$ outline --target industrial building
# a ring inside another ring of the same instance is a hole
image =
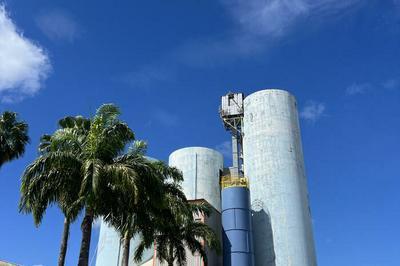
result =
[[[241,93],[229,93],[221,98],[220,116],[227,131],[231,134],[232,144],[232,165],[228,167],[224,166],[223,157],[219,152],[208,148],[198,147],[190,147],[177,150],[170,155],[169,164],[176,167],[182,171],[184,179],[182,186],[186,195],[189,200],[205,200],[216,210],[207,223],[221,236],[223,247],[223,256],[210,253],[209,266],[317,266],[312,228],[307,185],[302,148],[296,100],[289,92],[277,89],[265,89],[246,96]],[[118,234],[111,228],[102,222],[96,264],[98,266],[119,265],[120,243]],[[155,258],[155,249],[147,250],[141,265],[161,265]],[[188,254],[188,266],[201,265],[201,259],[195,254]],[[132,239],[131,250],[135,249],[138,239]],[[131,265],[135,265],[132,260]]]

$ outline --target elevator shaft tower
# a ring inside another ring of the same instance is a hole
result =
[[[230,175],[238,177],[243,176],[243,155],[242,150],[243,136],[242,129],[244,113],[243,105],[244,97],[244,93],[229,93],[221,98],[221,106],[219,112],[225,128],[228,131],[230,131],[232,140],[232,167],[230,167]]]
[[[241,93],[229,93],[222,97],[222,102],[220,110],[220,116],[224,124],[226,130],[231,133],[232,145],[232,165],[229,169],[229,174],[224,175],[221,179],[222,222],[223,232],[223,266],[254,266],[254,260],[253,238],[251,217],[250,194],[248,181],[243,172],[243,160],[242,151],[243,135],[242,130],[244,113],[243,106],[244,95]]]

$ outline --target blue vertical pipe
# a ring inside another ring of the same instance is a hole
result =
[[[246,187],[233,186],[233,187],[222,188],[222,214],[223,236],[223,262],[224,266],[254,266],[254,258],[253,243],[250,204],[250,198],[249,189]]]

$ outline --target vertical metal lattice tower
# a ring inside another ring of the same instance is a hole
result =
[[[244,171],[250,182],[250,187],[253,221],[255,260],[255,266],[316,266],[316,260],[309,205],[308,201],[307,182],[305,174],[297,109],[295,98],[289,93],[282,90],[271,89],[255,92],[244,99],[243,141]]]
[[[241,93],[229,93],[224,96],[223,95],[221,101],[221,105],[219,113],[222,120],[224,124],[225,129],[231,133],[232,139],[232,167],[230,167],[230,175],[238,177],[243,175],[242,162],[242,135],[243,113],[243,103],[244,95]]]
[[[243,136],[242,132],[243,120],[243,103],[244,95],[241,93],[229,93],[222,97],[222,104],[220,110],[220,115],[225,127],[232,135],[232,165],[226,175],[222,177],[221,182],[222,210],[223,244],[224,266],[254,266],[253,235],[250,204],[250,198],[247,178],[244,177],[242,165],[243,161],[242,152],[242,142]]]

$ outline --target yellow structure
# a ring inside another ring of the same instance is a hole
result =
[[[221,178],[221,189],[227,188],[230,187],[244,187],[249,188],[249,183],[248,179],[242,176],[238,176],[226,175]]]

